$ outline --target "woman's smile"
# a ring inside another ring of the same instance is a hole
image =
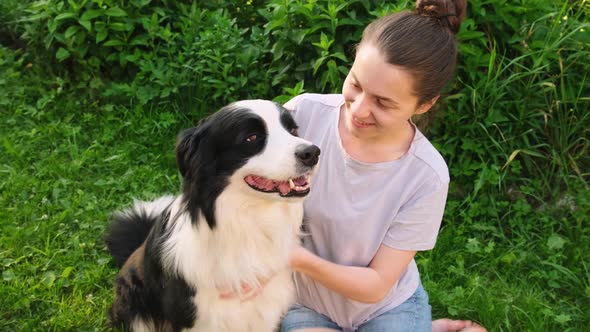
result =
[[[354,116],[352,116],[351,119],[352,124],[356,127],[361,129],[363,128],[367,128],[375,125],[375,123],[370,122],[361,120]]]

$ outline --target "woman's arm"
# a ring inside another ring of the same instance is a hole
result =
[[[339,265],[326,260],[301,247],[297,248],[291,256],[291,265],[293,269],[319,282],[326,287],[346,297],[356,301],[367,303],[376,303],[383,299],[399,278],[417,252],[393,249],[382,244],[368,267],[360,267]]]

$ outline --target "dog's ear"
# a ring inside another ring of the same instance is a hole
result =
[[[210,136],[211,132],[210,123],[206,120],[202,120],[197,127],[184,130],[178,137],[176,148],[176,153],[177,165],[183,178],[182,182],[183,198],[192,221],[197,221],[199,215],[204,205],[203,203],[210,194],[206,182],[214,176],[215,172],[215,147],[211,144]],[[204,212],[209,226],[214,225],[214,217],[208,212]]]
[[[202,161],[202,156],[198,156],[203,149],[204,143],[209,130],[207,122],[202,120],[197,127],[187,129],[180,133],[177,139],[176,148],[176,162],[182,177],[186,177],[191,170],[196,171],[195,167],[197,167]]]

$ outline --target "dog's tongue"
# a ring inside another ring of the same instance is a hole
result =
[[[259,176],[252,176],[250,175],[245,178],[246,182],[257,187],[261,189],[270,191],[274,189],[275,185],[273,181]]]
[[[294,184],[298,186],[303,186],[307,184],[307,178],[304,176],[300,176],[300,177],[293,179]]]

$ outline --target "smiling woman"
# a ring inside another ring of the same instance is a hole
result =
[[[417,252],[434,248],[445,206],[449,182],[448,168],[442,156],[411,121],[413,116],[429,111],[439,97],[441,90],[452,76],[456,60],[457,46],[454,38],[465,12],[465,0],[418,1],[416,11],[404,11],[378,19],[366,28],[356,51],[356,57],[342,88],[342,94],[328,95],[306,94],[295,97],[285,105],[294,114],[301,136],[322,148],[322,160],[308,199],[304,204],[304,226],[309,236],[304,237],[303,245],[291,255],[291,265],[295,271],[298,303],[290,309],[282,323],[282,331],[431,331],[457,330],[468,327],[472,322],[441,320],[432,323],[428,296],[422,285],[414,257]]]
[[[414,94],[412,87],[415,81],[410,72],[400,66],[394,65],[389,65],[377,47],[369,44],[359,47],[355,61],[343,85],[342,94],[345,100],[345,111],[341,112],[339,125],[344,127],[339,129],[343,142],[350,147],[346,151],[357,159],[372,162],[379,162],[397,159],[407,151],[413,137],[414,127],[409,121],[412,116],[427,112],[434,103],[437,97],[416,107],[419,98]]]

